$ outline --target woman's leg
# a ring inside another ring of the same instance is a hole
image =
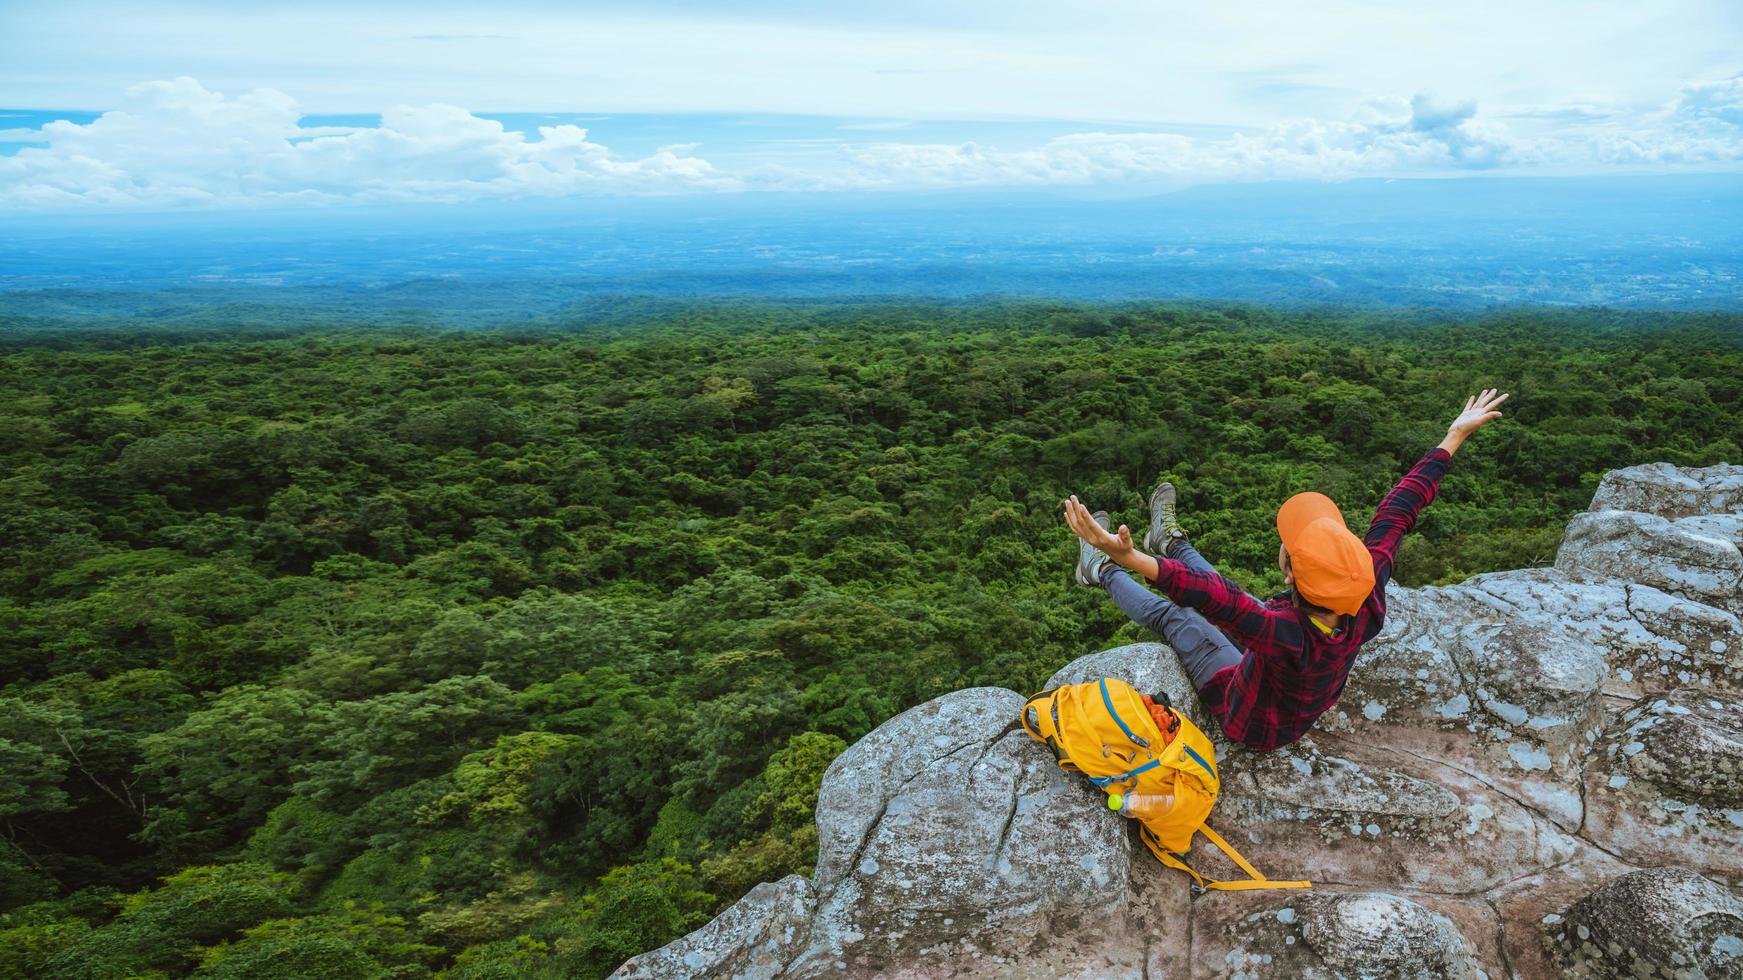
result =
[[[1173,538],[1164,552],[1164,556],[1179,561],[1194,571],[1210,574],[1219,574],[1213,566],[1201,556],[1185,537]]]
[[[1242,655],[1232,642],[1198,613],[1153,593],[1130,575],[1110,562],[1102,566],[1099,580],[1118,606],[1135,622],[1160,634],[1176,652],[1196,689],[1201,688],[1220,670],[1240,662]],[[1170,550],[1172,557],[1186,561],[1179,553],[1192,549],[1178,541]],[[1209,566],[1193,550],[1191,555],[1208,570]]]

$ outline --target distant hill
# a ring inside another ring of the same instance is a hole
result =
[[[873,195],[753,195],[426,208],[345,208],[315,211],[16,218],[0,246],[0,315],[81,317],[142,309],[247,304],[378,310],[432,323],[525,322],[601,296],[792,299],[1045,297],[1097,301],[1211,299],[1264,303],[1477,309],[1518,304],[1676,310],[1743,309],[1743,175],[1719,174],[1644,178],[1488,178],[1225,185],[1132,199],[1000,191]],[[167,297],[118,300],[114,292]]]

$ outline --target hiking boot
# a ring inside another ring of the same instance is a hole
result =
[[[1103,566],[1112,561],[1098,549],[1087,542],[1080,541],[1080,552],[1075,571],[1076,582],[1088,586],[1100,586]],[[1092,519],[1104,529],[1110,529],[1110,519],[1108,513],[1103,510],[1092,513]]]
[[[1168,547],[1177,539],[1185,539],[1187,530],[1177,522],[1175,506],[1176,492],[1172,482],[1160,482],[1150,496],[1151,518],[1149,528],[1144,539],[1144,550],[1151,555],[1166,556]]]

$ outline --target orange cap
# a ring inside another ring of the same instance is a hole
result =
[[[1354,615],[1372,592],[1375,584],[1372,557],[1361,540],[1348,530],[1340,511],[1328,497],[1316,492],[1304,492],[1291,497],[1280,509],[1277,516],[1277,526],[1284,547],[1290,556],[1295,588],[1309,602],[1344,615]]]

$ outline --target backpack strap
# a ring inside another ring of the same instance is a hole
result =
[[[1256,870],[1243,856],[1207,825],[1200,825],[1198,832],[1202,834],[1240,867],[1253,880],[1242,882],[1238,881],[1212,882],[1207,887],[1223,890],[1244,890],[1274,888],[1311,888],[1311,881],[1275,881],[1267,878]]]
[[[1019,712],[1018,722],[1025,731],[1036,740],[1045,742],[1050,739],[1039,730],[1039,721],[1038,702],[1048,701],[1052,691],[1048,690],[1032,696],[1025,704],[1023,710]],[[1028,720],[1029,713],[1032,708],[1037,710],[1037,727],[1031,727]]]
[[[1193,891],[1198,894],[1208,890],[1250,890],[1311,888],[1311,882],[1271,880],[1260,873],[1237,851],[1206,825],[1201,824],[1196,831],[1201,833],[1249,875],[1249,880],[1216,881],[1205,878],[1185,863],[1178,856],[1167,851],[1147,828],[1141,828],[1141,837],[1152,852],[1164,866],[1185,872],[1194,880]]]
[[[1103,677],[1098,683],[1100,693],[1106,710],[1129,740],[1143,748],[1149,748],[1149,742],[1135,733],[1119,715],[1113,704],[1107,684],[1108,678]]]
[[[1058,734],[1058,723],[1057,704],[1053,696],[1057,689],[1048,689],[1032,696],[1021,711],[1015,724],[1036,740],[1042,742],[1053,752],[1056,761],[1063,770],[1074,772],[1079,771],[1066,752]],[[1036,724],[1031,726],[1029,720],[1031,710],[1036,713]],[[1052,734],[1046,733],[1041,729],[1044,723]]]

